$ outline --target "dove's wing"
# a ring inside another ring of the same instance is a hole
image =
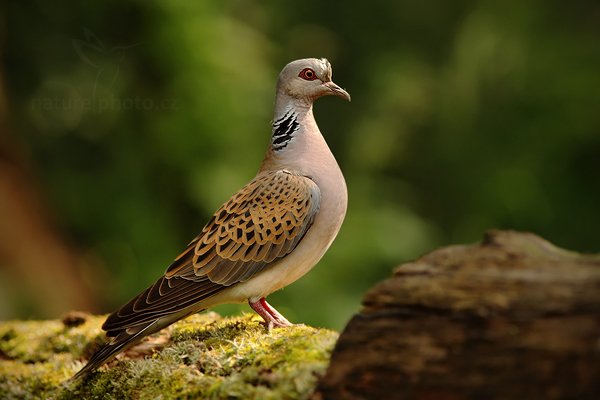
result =
[[[248,280],[291,252],[298,244],[309,229],[319,208],[320,198],[319,188],[310,178],[285,170],[263,172],[237,193],[216,212],[200,234],[189,244],[187,248],[168,268],[165,274],[154,284],[107,318],[103,326],[109,336],[116,336],[121,330],[148,323],[162,317],[179,312],[237,283]]]

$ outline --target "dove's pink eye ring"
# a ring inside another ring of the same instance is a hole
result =
[[[317,78],[316,74],[313,70],[309,68],[305,68],[300,72],[298,76],[305,80],[310,81],[314,80]]]

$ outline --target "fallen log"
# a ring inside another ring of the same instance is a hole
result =
[[[364,297],[362,311],[353,318],[342,333],[334,349],[327,373],[320,383],[313,399],[600,399],[600,257],[582,255],[560,249],[533,234],[491,230],[480,244],[468,246],[454,246],[437,250],[415,261],[399,266],[391,277],[372,288]]]

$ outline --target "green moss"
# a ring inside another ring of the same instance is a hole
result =
[[[299,325],[289,328],[266,330],[257,316],[249,315],[232,318],[220,318],[216,313],[205,313],[190,317],[173,325],[104,367],[85,380],[73,383],[62,383],[83,366],[82,357],[88,356],[103,336],[100,326],[104,317],[88,317],[83,325],[68,327],[57,321],[0,322],[0,398],[38,399],[42,398],[71,399],[75,398],[102,399],[206,398],[211,399],[303,399],[310,395],[318,378],[326,368],[332,348],[338,336],[336,332]]]

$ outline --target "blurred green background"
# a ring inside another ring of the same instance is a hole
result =
[[[61,7],[50,1],[4,2],[0,9],[0,52],[2,56],[0,110],[0,319],[54,317],[72,308],[108,313],[155,280],[196,234],[218,206],[254,176],[269,141],[275,81],[280,70],[291,59],[326,56],[333,64],[335,81],[353,95],[350,105],[336,98],[321,99],[315,106],[316,118],[346,176],[350,198],[347,219],[336,241],[317,268],[301,280],[269,298],[292,321],[340,329],[358,308],[365,290],[390,274],[393,267],[442,245],[476,242],[489,227],[532,231],[564,247],[583,252],[600,252],[600,4],[595,1],[395,1],[368,1],[279,3],[247,0],[208,2],[140,1],[80,2]],[[250,309],[244,305],[218,308],[226,314]]]

